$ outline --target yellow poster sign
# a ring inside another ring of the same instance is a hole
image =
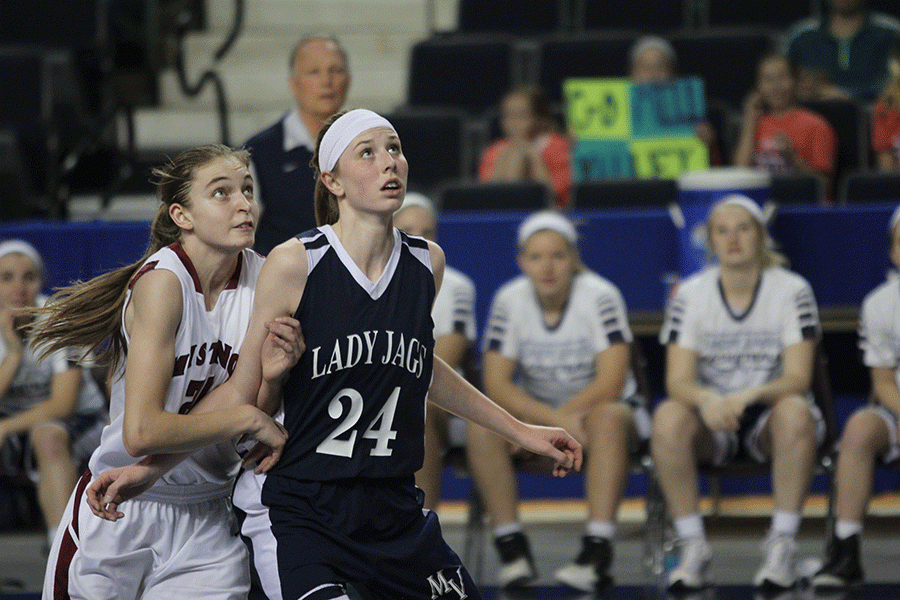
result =
[[[568,109],[568,124],[570,132],[574,137],[581,139],[629,139],[632,134],[631,124],[632,120],[629,81],[624,79],[573,79],[565,81],[565,90]]]
[[[668,82],[637,84],[622,78],[570,79],[564,82],[567,126],[575,141],[572,154],[573,177],[575,181],[603,179],[608,177],[675,178],[685,171],[709,168],[708,148],[694,135],[695,126],[705,120],[703,82],[698,78],[676,79]]]

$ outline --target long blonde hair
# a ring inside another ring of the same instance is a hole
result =
[[[44,355],[64,348],[75,347],[84,348],[84,356],[97,352],[99,363],[116,366],[126,353],[126,342],[121,327],[121,320],[129,283],[148,257],[170,244],[182,241],[182,231],[172,220],[168,210],[174,203],[188,208],[191,203],[189,194],[196,172],[213,160],[219,158],[236,158],[249,168],[250,156],[246,150],[236,150],[224,145],[215,144],[192,148],[181,153],[164,166],[153,170],[160,205],[152,224],[148,249],[140,259],[134,263],[83,282],[78,282],[58,289],[42,309],[36,311],[41,318],[37,319],[33,333],[34,342]]]

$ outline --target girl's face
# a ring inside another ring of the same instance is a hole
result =
[[[503,100],[501,108],[501,126],[505,137],[516,139],[531,139],[537,135],[542,125],[540,120],[534,112],[528,98],[522,94],[512,94]]]
[[[539,298],[556,298],[568,293],[577,268],[578,260],[577,253],[570,243],[558,232],[550,230],[542,230],[536,232],[529,237],[518,256],[519,267],[532,282]]]
[[[337,168],[330,172],[323,173],[323,181],[328,188],[340,201],[345,200],[352,209],[362,212],[383,213],[391,214],[399,208],[405,196],[408,172],[408,163],[402,152],[399,137],[392,129],[385,127],[377,127],[363,132],[353,139],[338,159]]]
[[[211,247],[231,251],[251,247],[254,241],[259,212],[259,207],[253,193],[253,181],[246,166],[236,157],[220,157],[196,169],[189,192],[190,202],[188,206],[172,205],[180,208],[185,220],[175,220],[185,231],[192,234]]]
[[[786,61],[781,59],[770,59],[760,65],[758,73],[758,90],[762,99],[772,111],[782,111],[792,106],[794,102],[796,82]]]
[[[37,265],[27,256],[17,253],[10,253],[0,258],[0,307],[14,310],[35,307],[42,283],[41,273]]]
[[[717,207],[710,216],[709,233],[711,250],[723,267],[740,268],[759,264],[762,247],[762,238],[760,226],[751,214],[745,209],[739,206],[731,205]]]

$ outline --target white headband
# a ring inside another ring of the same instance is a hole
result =
[[[428,211],[433,214],[435,214],[435,209],[431,200],[423,194],[416,192],[408,192],[405,196],[404,201],[399,209],[394,214],[396,215],[400,213],[404,210],[411,207],[418,207]]]
[[[889,229],[888,233],[892,236],[898,222],[900,222],[900,205],[894,211],[891,216],[889,223]]]
[[[27,257],[35,263],[41,273],[44,273],[44,263],[38,251],[30,244],[22,240],[16,239],[0,242],[0,258],[13,253],[21,254]]]
[[[577,243],[577,233],[575,228],[571,221],[554,211],[547,210],[535,213],[522,222],[518,230],[518,244],[520,248],[524,247],[528,240],[534,233],[544,230],[549,230],[557,232],[573,245]]]
[[[713,205],[709,212],[709,215],[720,206],[729,205],[738,206],[745,209],[761,225],[765,226],[765,218],[759,205],[750,198],[742,194],[730,194],[725,196]]]
[[[323,136],[319,149],[319,172],[332,171],[340,156],[354,138],[363,132],[378,127],[385,127],[391,130],[396,134],[396,130],[387,119],[369,110],[363,109],[353,109],[335,120]]]

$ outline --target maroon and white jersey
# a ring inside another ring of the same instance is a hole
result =
[[[165,401],[165,411],[185,414],[207,393],[227,379],[234,370],[251,315],[255,286],[264,258],[248,248],[242,251],[235,271],[227,287],[221,292],[213,309],[207,312],[203,293],[195,268],[179,244],[174,244],[151,255],[130,283],[126,299],[127,307],[135,281],[149,270],[165,269],[174,273],[181,282],[183,313],[175,341],[176,359]],[[144,495],[149,499],[168,501],[195,501],[227,495],[240,461],[231,441],[224,441],[203,448],[171,470]],[[95,475],[109,469],[137,462],[125,449],[122,436],[125,399],[124,361],[121,361],[113,382],[110,411],[110,423],[104,430],[100,446],[90,460],[90,470]],[[131,343],[123,324],[126,342]]]

